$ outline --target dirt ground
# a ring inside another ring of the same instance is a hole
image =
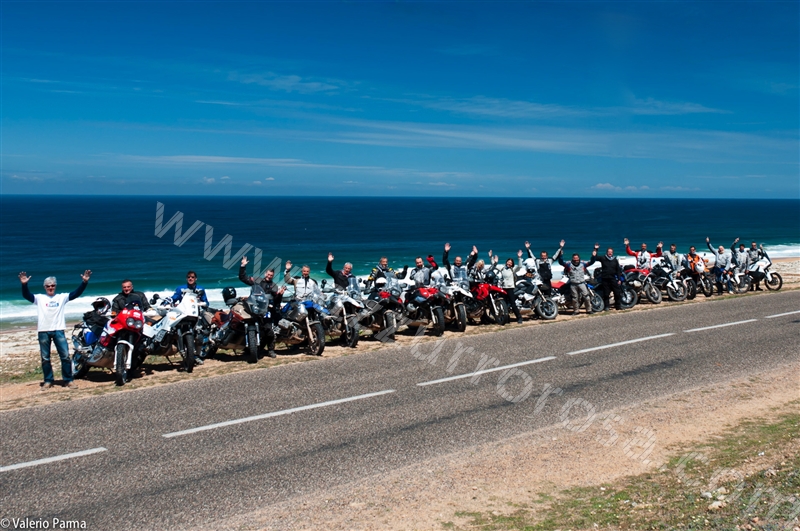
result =
[[[282,350],[279,346],[277,359],[264,358],[255,365],[247,364],[240,355],[222,353],[213,360],[206,360],[204,365],[196,367],[191,376],[178,370],[179,355],[172,358],[173,364],[166,358],[157,358],[157,362],[146,364],[146,374],[121,388],[115,387],[112,372],[92,368],[86,379],[76,381],[77,389],[66,389],[57,384],[53,389],[42,390],[41,367],[35,329],[5,332],[0,335],[0,411],[84,398],[112,392],[124,392],[131,389],[167,384],[189,378],[202,378],[248,370],[271,369],[290,363],[319,361],[319,358]],[[776,259],[773,266],[784,278],[784,289],[800,289],[800,259]],[[355,349],[338,346],[335,342],[326,346],[323,358],[351,355],[377,350],[384,346],[378,341],[372,341],[367,333]],[[701,296],[692,301],[663,303],[659,305],[641,304],[628,311],[656,311],[661,308],[678,304],[701,304],[716,300],[716,296],[710,299]],[[444,337],[490,333],[500,328],[498,326],[469,326],[464,334],[446,331]],[[409,331],[397,334],[397,344],[410,343],[415,338]],[[547,326],[547,322],[526,319],[523,325],[512,324],[508,326]],[[603,316],[587,316],[583,315],[575,316],[558,315],[557,321],[573,319],[598,318]],[[57,379],[60,374],[60,363],[54,349],[51,358]],[[425,337],[422,341],[429,341],[436,338]],[[71,333],[70,327],[67,331],[68,341]]]

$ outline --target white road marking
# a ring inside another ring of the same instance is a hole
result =
[[[775,318],[789,315],[796,314],[800,313],[800,310],[796,310],[798,311],[793,311],[779,314],[767,316],[764,318]]]
[[[757,321],[757,319],[751,319],[735,322],[727,323],[705,327],[698,328],[694,329],[684,330],[685,333],[689,333],[706,330],[724,327],[733,326],[746,323],[753,322]]]
[[[572,355],[606,349],[624,345],[636,343],[651,340],[671,336],[675,333],[667,333],[665,334],[655,335],[621,342],[585,349],[580,350],[576,351],[568,352],[567,355]]]
[[[538,363],[556,359],[553,355],[548,357],[540,358],[536,359],[504,366],[487,369],[467,374],[449,377],[431,381],[424,382],[416,384],[418,386],[426,386],[451,381],[459,379],[468,378],[492,372],[499,371],[535,363]]]
[[[165,434],[161,435],[166,438],[171,438],[233,425],[280,416],[302,411],[340,404],[353,401],[384,395],[395,392],[395,390],[385,390],[383,391],[361,395],[298,407],[232,420]]]
[[[4,472],[23,468],[36,466],[68,459],[85,456],[107,451],[107,449],[103,447],[100,447],[92,449],[77,452],[50,457],[37,460],[10,465],[0,467],[0,472]]]

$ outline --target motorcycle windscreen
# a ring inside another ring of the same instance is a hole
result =
[[[361,291],[359,283],[357,277],[349,277],[348,279],[347,294],[352,298],[357,300],[361,300]]]
[[[267,313],[269,304],[271,298],[263,289],[260,285],[254,284],[251,288],[251,292],[247,300],[247,304],[251,312],[256,315],[263,316]]]

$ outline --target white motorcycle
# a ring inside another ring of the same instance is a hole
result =
[[[345,345],[351,348],[355,348],[359,340],[360,329],[359,322],[359,314],[365,307],[357,277],[349,277],[348,282],[348,287],[344,289],[336,287],[332,292],[325,289],[328,280],[322,280],[323,293],[328,294],[326,305],[329,315],[322,316],[322,323],[327,333],[332,337],[341,337]]]
[[[776,272],[771,271],[772,263],[764,251],[764,258],[755,263],[750,265],[748,269],[748,275],[755,281],[759,281],[763,280],[768,290],[775,291],[780,290],[783,282],[780,274]]]
[[[183,360],[183,366],[187,373],[192,373],[195,365],[195,355],[199,353],[203,336],[194,330],[198,325],[201,309],[204,303],[199,302],[198,296],[194,292],[186,291],[180,301],[175,305],[170,297],[161,300],[156,293],[151,301],[154,309],[161,318],[157,322],[145,324],[142,332],[144,337],[141,346],[139,357],[140,364],[148,355],[156,355],[168,357],[177,351]]]

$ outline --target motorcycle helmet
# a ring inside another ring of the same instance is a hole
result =
[[[231,287],[225,287],[222,291],[222,297],[226,304],[229,304],[229,301],[235,301],[237,296],[235,288]]]
[[[104,315],[110,310],[111,306],[110,302],[105,297],[101,297],[94,300],[92,304],[93,309],[100,315]]]
[[[375,283],[377,287],[381,287],[385,285],[387,282],[386,278],[384,277],[379,277],[375,282]]]

